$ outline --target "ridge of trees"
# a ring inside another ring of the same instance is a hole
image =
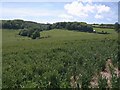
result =
[[[95,24],[90,24],[95,28],[103,28],[114,29],[114,24],[97,24],[93,23]]]
[[[59,22],[51,24],[47,23],[47,24],[38,23],[30,21],[26,21],[18,19],[14,20],[2,20],[2,28],[5,29],[15,29],[20,30],[19,35],[24,36],[31,37],[33,39],[40,38],[40,32],[45,30],[58,29],[64,29],[76,31],[87,32],[93,32],[93,30],[92,26],[87,24],[88,23],[82,22]]]
[[[26,21],[18,19],[14,20],[2,20],[2,28],[5,29],[25,29],[23,28],[32,29],[38,29],[40,31],[46,30],[57,29],[65,29],[77,31],[88,32],[93,32],[93,30],[92,26],[87,24],[88,23],[82,22],[59,22],[51,24],[46,24],[38,23],[30,21]]]

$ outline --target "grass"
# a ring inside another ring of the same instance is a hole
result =
[[[41,37],[45,37],[49,36],[49,38],[45,38],[37,40],[31,40],[30,38],[18,36],[17,33],[18,35],[18,31],[16,30],[11,30],[7,31],[9,30],[4,30],[3,34],[3,38],[3,43],[7,43],[5,44],[6,46],[8,42],[10,44],[14,44],[14,42],[18,42],[15,44],[20,43],[18,44],[25,42],[25,44],[29,43],[33,44],[30,42],[33,42],[37,44],[38,43],[48,43],[52,42],[61,41],[61,42],[63,41],[67,41],[82,40],[89,40],[89,39],[91,40],[100,39],[98,40],[107,38],[110,39],[116,39],[118,37],[116,33],[113,29],[103,29],[106,31],[110,33],[113,33],[111,34],[105,35],[101,34],[87,33],[83,32],[79,32],[64,30],[54,30],[41,32]],[[101,29],[97,28],[96,27],[96,31],[102,31]],[[4,36],[8,36],[6,37],[4,37]]]
[[[30,88],[30,86],[34,88],[35,87],[63,87],[61,88],[67,87],[71,87],[70,82],[70,77],[76,75],[82,74],[84,77],[80,80],[83,80],[84,84],[83,86],[85,86],[89,84],[89,82],[86,83],[85,80],[90,80],[91,76],[93,74],[102,70],[102,65],[103,67],[107,58],[111,58],[115,67],[117,64],[117,41],[116,43],[117,37],[117,33],[112,29],[105,29],[95,28],[96,31],[106,31],[111,34],[104,35],[104,34],[87,33],[83,32],[79,32],[64,30],[53,30],[41,32],[41,39],[32,40],[32,39],[26,37],[22,37],[16,34],[20,31],[16,30],[3,30],[3,34],[2,32],[3,38],[3,48],[2,46],[3,52],[3,86],[4,88],[9,87],[23,87]]]
[[[2,87],[2,30],[0,30],[0,90]]]

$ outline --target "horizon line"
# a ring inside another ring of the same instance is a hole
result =
[[[59,22],[59,21],[53,22],[54,23],[46,22],[47,23],[43,22],[39,22],[32,20],[28,20],[22,19],[16,18],[18,19],[0,19],[0,21],[5,20],[18,20],[29,21],[37,23],[46,24],[51,24]],[[88,23],[86,22],[87,24],[115,24],[117,22],[111,23]],[[85,21],[62,21],[63,22],[85,22]],[[60,21],[60,22],[61,22],[61,21]]]

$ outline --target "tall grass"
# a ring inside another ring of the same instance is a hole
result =
[[[3,88],[14,87],[12,88],[19,87],[25,88],[46,87],[55,87],[60,88],[71,87],[71,79],[70,81],[71,76],[78,76],[79,78],[79,82],[83,82],[82,83],[83,88],[88,87],[91,79],[94,74],[100,71],[104,68],[107,58],[111,58],[111,59],[116,67],[117,63],[117,54],[118,50],[117,39],[117,33],[113,32],[115,31],[111,29],[106,31],[111,33],[107,35],[106,35],[91,33],[77,32],[65,30],[54,30],[41,32],[41,36],[44,37],[50,36],[48,38],[44,38],[33,40],[29,38],[23,37],[17,35],[19,31],[13,30],[3,30],[3,82]],[[98,30],[102,30],[100,29],[95,29]],[[102,29],[105,30],[107,29]]]

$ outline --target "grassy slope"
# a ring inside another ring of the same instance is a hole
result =
[[[8,51],[12,49],[17,50],[24,48],[29,49],[34,48],[34,49],[36,48],[40,48],[44,49],[43,48],[47,49],[48,47],[48,49],[52,47],[57,47],[65,43],[66,42],[70,42],[79,41],[77,42],[81,41],[80,42],[84,40],[93,40],[91,41],[98,40],[104,40],[105,38],[112,39],[116,39],[118,37],[116,33],[115,34],[114,30],[110,29],[105,30],[107,29],[104,30],[107,31],[113,34],[104,35],[100,34],[89,33],[79,32],[64,30],[54,30],[41,32],[41,37],[45,37],[49,36],[51,37],[34,40],[31,40],[30,38],[18,36],[17,33],[18,35],[18,31],[14,30],[14,31],[11,30],[7,31],[9,30],[4,30],[3,33],[3,49],[4,51]],[[96,28],[96,31],[101,31],[101,29]],[[34,47],[35,45],[35,48]]]
[[[2,86],[2,30],[0,30],[0,90]]]
[[[55,70],[58,74],[56,75],[61,76],[61,72],[57,72],[61,69],[63,69],[67,68],[66,73],[63,77],[68,77],[68,80],[72,74],[73,71],[75,67],[79,68],[77,72],[77,73],[81,72],[81,68],[88,73],[87,69],[89,69],[89,71],[92,71],[96,69],[100,69],[100,62],[102,65],[102,61],[106,61],[106,58],[111,57],[115,64],[116,64],[117,59],[116,54],[117,56],[117,45],[115,41],[117,38],[117,33],[112,29],[105,29],[103,30],[112,33],[107,35],[79,32],[64,30],[54,30],[41,32],[41,37],[45,37],[49,36],[51,37],[34,40],[31,40],[30,38],[18,36],[18,31],[14,30],[3,30],[3,76],[5,84],[3,84],[3,87],[14,87],[15,81],[23,78],[23,74],[22,74],[21,70],[24,70],[31,75],[34,71],[32,69],[37,67],[42,69],[47,72],[42,73],[41,77],[42,82],[47,83],[48,83],[48,79],[46,80],[43,79],[44,76],[49,77],[46,75],[50,75],[49,71],[53,72]],[[22,81],[19,83],[25,87],[29,87],[33,85],[33,87],[37,85],[38,85],[38,77],[34,77],[34,75],[32,75],[33,80],[29,83],[26,81]],[[81,62],[81,58],[82,58],[82,62],[86,63],[85,66],[79,66],[79,62]],[[96,28],[95,30],[98,31],[102,31],[103,29]],[[63,80],[59,80],[66,83],[68,83],[69,79],[68,81],[63,81],[67,79],[63,79]],[[98,60],[100,61],[96,61],[95,56],[96,58],[98,54]],[[39,83],[40,85],[38,86],[43,86],[45,85]],[[70,63],[65,66],[63,65],[66,63]],[[15,77],[15,75],[18,75],[17,79]],[[60,82],[61,87],[65,87],[61,85],[61,83]],[[76,66],[75,62],[76,63],[78,64]],[[11,84],[8,82],[11,81]],[[9,79],[13,79],[12,81]],[[38,74],[39,73],[35,74],[38,75]],[[93,66],[92,68],[90,67]],[[85,67],[86,69],[83,68]],[[33,84],[36,83],[35,85]]]
[[[19,32],[15,30],[13,31],[11,30],[7,31],[9,30],[4,30],[3,35],[3,43],[7,43],[18,42],[22,43],[24,42],[28,43],[31,42],[29,43],[33,42],[36,43],[34,42],[39,43],[48,43],[54,41],[63,41],[68,40],[66,41],[79,40],[89,39],[87,40],[91,39],[89,40],[98,39],[103,39],[107,38],[111,39],[109,38],[113,39],[117,38],[117,36],[116,31],[115,33],[113,29],[104,29],[104,31],[106,31],[110,33],[112,33],[107,35],[99,34],[89,33],[79,32],[64,30],[54,30],[41,32],[41,37],[45,37],[50,36],[49,38],[45,38],[38,40],[36,40],[32,41],[34,40],[29,40],[29,38],[21,37],[17,35],[18,33]],[[94,29],[97,31],[103,31],[102,29],[96,28]]]
[[[109,29],[110,30],[105,30],[107,31],[113,34],[104,35],[100,34],[89,33],[79,32],[64,30],[54,30],[41,32],[41,37],[45,37],[50,36],[49,38],[44,38],[35,40],[31,40],[30,38],[18,36],[18,31],[14,30],[15,31],[11,30],[4,30],[3,33],[3,51],[8,52],[12,50],[16,50],[17,51],[25,49],[23,48],[29,49],[33,48],[35,49],[39,48],[44,49],[58,47],[61,45],[64,47],[63,43],[64,44],[66,42],[72,42],[77,41],[77,42],[81,41],[80,42],[84,40],[93,40],[91,41],[98,40],[102,40],[106,38],[111,39],[109,38],[114,39],[118,38],[117,37],[117,34],[113,31],[115,30]],[[100,31],[102,29],[98,29],[97,27],[96,31]]]

